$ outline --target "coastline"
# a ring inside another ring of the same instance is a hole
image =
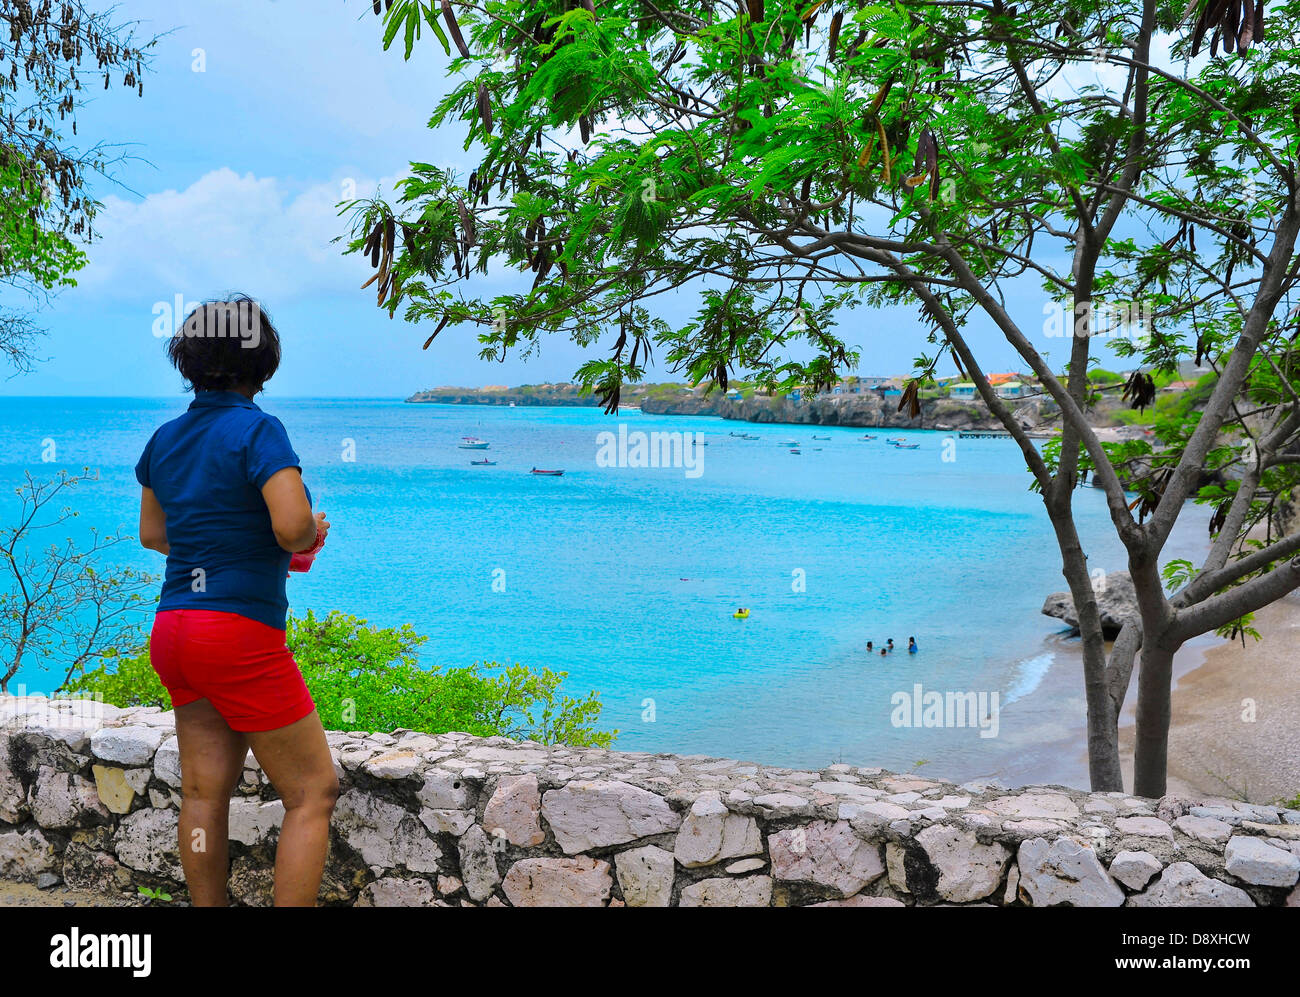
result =
[[[1294,592],[1256,614],[1255,626],[1262,636],[1260,642],[1219,642],[1195,649],[1200,660],[1176,673],[1171,702],[1168,792],[1173,795],[1207,795],[1264,804],[1293,797],[1300,792],[1300,671],[1296,666],[1300,656],[1300,593]],[[1134,730],[1132,712],[1136,694],[1129,695],[1119,731],[1125,785],[1132,787]],[[1245,718],[1253,700],[1254,720]]]

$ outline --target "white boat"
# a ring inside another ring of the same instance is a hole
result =
[[[460,449],[485,450],[490,447],[490,443],[479,439],[475,437],[467,437],[462,437],[462,442],[458,445]]]

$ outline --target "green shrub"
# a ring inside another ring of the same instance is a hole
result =
[[[559,688],[568,673],[489,663],[449,669],[420,667],[416,652],[426,639],[407,625],[396,628],[371,627],[364,620],[334,611],[320,619],[309,611],[303,618],[289,618],[287,640],[327,729],[386,731],[402,728],[436,734],[456,730],[483,736],[502,735],[548,743],[609,747],[618,732],[594,729],[602,709],[595,691],[580,699],[560,695]],[[170,710],[171,702],[144,652],[135,656],[119,655],[70,682],[63,691],[77,695],[102,695],[104,701],[117,706],[154,705]]]

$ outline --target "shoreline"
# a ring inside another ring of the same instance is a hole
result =
[[[1300,672],[1295,666],[1300,658],[1300,592],[1295,592],[1257,612],[1254,624],[1262,640],[1223,642],[1211,635],[1209,643],[1196,648],[1200,660],[1176,671],[1171,701],[1167,792],[1171,795],[1219,797],[1263,804],[1294,798],[1300,791]],[[1135,695],[1129,695],[1119,731],[1125,785],[1132,787]]]

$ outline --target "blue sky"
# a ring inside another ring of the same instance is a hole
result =
[[[359,286],[371,273],[363,260],[343,257],[330,240],[345,230],[335,206],[352,184],[361,195],[390,184],[415,159],[468,171],[462,128],[428,129],[427,118],[446,85],[446,56],[428,32],[408,63],[395,46],[385,54],[368,0],[189,0],[185,3],[125,0],[116,7],[121,20],[138,20],[141,35],[161,34],[142,99],[124,89],[98,90],[78,121],[81,140],[114,143],[127,158],[112,169],[115,183],[96,181],[95,194],[104,203],[89,266],[78,275],[78,287],[61,292],[38,317],[49,333],[37,348],[44,361],[31,373],[0,381],[5,394],[164,396],[180,391],[180,380],[163,359],[163,344],[152,332],[160,308],[240,289],[260,299],[284,338],[284,363],[267,391],[278,396],[399,396],[440,384],[526,383],[569,379],[584,355],[560,337],[547,340],[538,356],[482,362],[471,330],[447,329],[426,353],[419,347],[430,331],[387,318]],[[888,374],[905,372],[922,341],[913,309],[883,313],[860,309],[847,315],[842,331],[863,356],[860,373]],[[1003,340],[984,322],[971,333],[987,370],[1010,370],[1022,366]],[[1012,305],[1023,321],[1037,328],[1044,296],[1030,284]],[[694,310],[693,301],[657,299],[670,321]],[[651,379],[674,377],[661,369]]]

